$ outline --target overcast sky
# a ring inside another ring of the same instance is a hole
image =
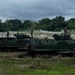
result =
[[[72,16],[74,19],[75,15],[75,0],[0,0],[0,18],[4,20],[5,19],[9,18],[12,19],[16,19],[14,18],[22,20],[28,19],[31,20],[39,20],[43,18],[50,18],[51,19],[55,17],[56,16],[62,15],[63,16],[67,19],[71,18]]]

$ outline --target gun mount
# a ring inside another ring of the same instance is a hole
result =
[[[64,31],[64,35],[60,35],[54,34],[53,36],[55,40],[71,40],[72,39],[70,35],[70,33],[69,35],[65,26]]]

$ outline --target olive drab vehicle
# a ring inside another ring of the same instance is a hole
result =
[[[47,54],[52,55],[56,55],[69,56],[67,55],[72,56],[73,56],[75,47],[75,40],[72,40],[71,36],[69,36],[71,35],[67,33],[67,30],[65,26],[64,31],[64,35],[59,35],[55,34],[53,35],[54,39],[45,39],[31,38],[30,41],[30,47],[31,47],[28,51],[30,55],[31,52],[31,55],[36,56],[34,55],[41,54],[39,55]]]
[[[9,37],[9,32],[7,32],[7,37],[0,37],[0,51],[7,51],[5,52],[10,51],[11,52],[16,51],[20,51],[25,52],[30,55],[32,56],[39,55],[47,54],[48,55],[59,55],[66,56],[64,55],[68,56],[66,55],[73,56],[75,53],[75,49],[74,51],[75,47],[75,40],[72,39],[70,35],[70,33],[69,35],[65,26],[64,31],[64,35],[59,35],[55,34],[53,35],[54,39],[49,39],[45,38],[47,39],[42,39],[34,38],[33,35],[33,29],[31,32],[31,36],[20,33],[14,34],[15,37]]]
[[[11,52],[15,51],[13,52],[17,51],[21,51],[25,52],[26,50],[26,38],[31,38],[29,37],[31,36],[27,35],[21,33],[21,34],[18,33],[13,35],[16,37],[9,37],[9,31],[7,31],[7,36],[5,37],[0,37],[0,51],[5,52],[9,52],[7,51]]]

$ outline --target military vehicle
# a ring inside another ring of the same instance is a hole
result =
[[[29,40],[28,50],[27,50],[29,54],[33,55],[34,56],[40,54],[41,55],[45,54],[52,55],[56,55],[69,56],[67,55],[72,56],[74,55],[75,44],[75,40],[72,40],[71,36],[69,35],[71,34],[67,34],[67,30],[65,26],[64,31],[64,35],[59,35],[55,34],[53,35],[54,39],[46,39],[48,38],[44,39],[32,38]]]
[[[11,52],[15,51],[13,52],[17,51],[21,51],[25,52],[26,50],[26,41],[27,43],[26,38],[30,38],[30,36],[29,35],[21,34],[23,33],[19,34],[19,33],[13,35],[16,37],[9,37],[8,33],[6,37],[0,37],[0,51],[5,52],[9,52],[7,51]]]
[[[70,35],[70,34],[67,33],[67,30],[65,26],[64,31],[64,35],[59,35],[55,34],[53,35],[54,39],[49,39],[45,38],[47,39],[42,39],[34,38],[32,33],[34,32],[31,33],[31,38],[29,35],[21,34],[18,33],[13,35],[16,37],[9,37],[9,35],[6,36],[8,37],[1,37],[0,40],[0,51],[10,51],[11,52],[16,51],[20,51],[27,52],[27,54],[32,56],[39,55],[45,55],[43,54],[52,55],[57,55],[68,56],[66,55],[71,56],[73,56],[75,52],[74,48],[75,50],[75,40],[72,39]]]

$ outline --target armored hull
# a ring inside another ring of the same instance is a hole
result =
[[[31,40],[30,38],[30,43],[29,43],[31,48],[29,48],[31,49],[27,51],[29,51],[33,54],[34,53],[35,54],[39,54],[37,53],[42,54],[49,53],[51,56],[51,54],[55,55],[62,54],[72,54],[73,56],[75,45],[75,40],[58,40],[46,39],[42,39],[32,38]]]

